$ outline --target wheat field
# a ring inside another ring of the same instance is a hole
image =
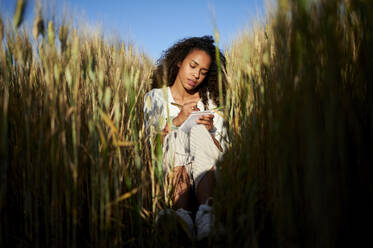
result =
[[[217,166],[219,175],[214,196],[215,224],[207,246],[214,247],[320,247],[361,246],[370,240],[373,204],[372,163],[373,145],[373,2],[369,0],[278,0],[274,8],[269,10],[264,23],[255,25],[239,34],[225,51],[229,84],[224,110],[230,141],[229,150]],[[143,96],[150,88],[150,76],[155,64],[146,54],[136,51],[132,44],[106,39],[99,33],[87,32],[67,24],[58,24],[38,14],[30,31],[22,23],[25,1],[19,0],[13,20],[7,21],[0,17],[0,148],[0,247],[164,247],[164,240],[170,247],[184,247],[179,243],[172,243],[175,237],[159,236],[153,224],[158,211],[167,206],[160,163],[162,158],[160,139],[155,139],[149,147],[143,124]]]

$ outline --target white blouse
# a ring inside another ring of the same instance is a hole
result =
[[[175,102],[172,96],[171,92],[170,87],[166,87],[162,88],[155,88],[146,93],[144,97],[144,117],[146,133],[149,135],[150,133],[159,132],[165,128],[168,119],[172,120],[174,118],[179,115],[180,109],[176,106],[172,105],[171,102]],[[218,115],[215,110],[213,122],[214,122],[214,128],[210,131],[219,142],[225,152],[227,143],[227,133],[226,128],[224,125],[224,120],[221,111]],[[208,101],[208,109],[213,109],[217,107],[210,98]],[[202,111],[206,110],[201,100],[198,100],[197,107]],[[178,128],[173,126],[173,130]]]

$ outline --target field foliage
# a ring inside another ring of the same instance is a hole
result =
[[[209,243],[210,247],[321,247],[360,246],[369,240],[373,205],[372,162],[373,120],[373,1],[366,0],[278,0],[274,8],[268,11],[266,21],[240,33],[226,52],[229,86],[224,106],[230,140],[230,149],[217,166],[218,178],[214,203],[216,221]],[[156,215],[166,204],[160,162],[162,158],[159,139],[148,146],[143,123],[143,96],[150,88],[150,78],[154,63],[144,54],[137,51],[131,44],[105,39],[100,33],[84,32],[77,27],[44,19],[41,11],[36,16],[32,30],[27,30],[22,23],[24,1],[18,1],[17,10],[11,23],[0,18],[0,212],[0,246],[26,247],[31,246],[77,247],[82,246],[108,247],[119,246],[142,247],[158,247],[159,238],[153,224]]]

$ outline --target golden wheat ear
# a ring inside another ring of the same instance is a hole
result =
[[[26,1],[24,0],[18,0],[16,7],[16,9],[13,20],[14,26],[17,28],[22,24],[25,10],[26,5]]]

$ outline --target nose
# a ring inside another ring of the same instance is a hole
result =
[[[194,70],[193,72],[193,76],[197,79],[199,79],[200,75],[200,74],[199,70]]]

